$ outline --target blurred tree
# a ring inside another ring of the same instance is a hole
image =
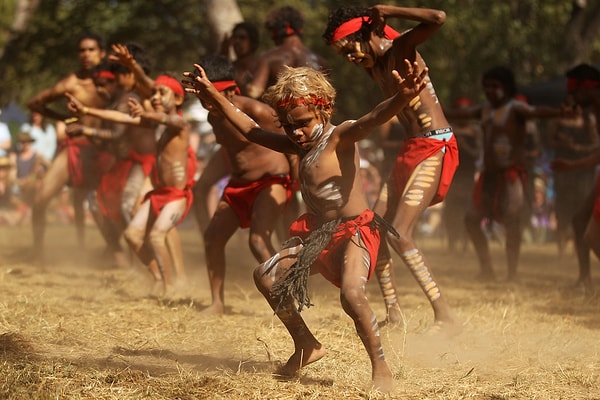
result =
[[[109,43],[135,41],[144,46],[153,61],[153,76],[165,70],[177,73],[186,70],[204,54],[215,52],[222,37],[241,17],[258,25],[261,30],[261,49],[265,50],[273,45],[262,25],[265,14],[272,8],[283,5],[275,0],[162,0],[158,1],[128,0],[93,1],[89,0],[0,0],[0,106],[12,101],[22,104],[34,93],[59,79],[77,67],[76,39],[84,30],[91,29],[104,35]],[[447,103],[458,96],[466,95],[476,100],[481,98],[480,75],[485,69],[498,64],[508,65],[515,71],[519,84],[524,85],[561,76],[566,68],[581,61],[600,62],[600,39],[598,35],[600,15],[600,1],[530,0],[510,0],[499,2],[476,0],[429,0],[425,3],[415,0],[396,1],[386,3],[415,7],[431,7],[445,10],[448,17],[444,27],[419,48],[427,61],[440,98]],[[284,4],[296,7],[303,12],[306,20],[304,42],[331,62],[333,82],[338,91],[337,119],[355,117],[381,100],[381,93],[360,68],[346,62],[325,45],[321,38],[329,10],[347,4],[347,0],[289,0]],[[399,32],[415,25],[411,21],[388,21]],[[374,1],[356,0],[351,4],[370,5]]]

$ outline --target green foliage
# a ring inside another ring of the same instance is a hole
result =
[[[134,41],[144,46],[153,61],[152,76],[164,71],[182,72],[215,45],[206,25],[204,3],[197,0],[162,0],[158,1],[130,0],[93,1],[87,0],[43,0],[26,32],[6,47],[4,56],[0,61],[0,106],[12,100],[22,104],[34,93],[52,84],[78,67],[76,53],[77,37],[88,28],[103,34],[109,43]],[[501,64],[513,67],[520,85],[560,76],[570,61],[561,59],[566,26],[571,10],[571,2],[563,0],[523,0],[501,1],[470,0],[389,1],[400,6],[440,8],[447,12],[447,21],[443,28],[418,48],[427,61],[439,97],[444,101],[450,101],[456,97],[466,95],[476,99],[482,97],[479,82],[481,72],[494,65]],[[321,39],[329,10],[349,3],[345,0],[289,0],[284,3],[303,10],[306,22],[304,39],[308,46],[328,59],[332,68],[332,79],[338,91],[338,119],[356,117],[382,99],[381,93],[360,68],[350,64],[332,52]],[[271,47],[272,42],[262,27],[263,18],[270,8],[284,4],[273,0],[237,0],[245,20],[257,23],[261,29],[261,51]],[[0,46],[4,44],[16,0],[0,0]],[[600,39],[596,39],[587,61],[596,62],[600,59]],[[410,21],[390,21],[390,25],[401,31],[415,25]],[[351,4],[372,5],[372,1],[356,0]]]

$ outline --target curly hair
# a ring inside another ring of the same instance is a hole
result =
[[[323,122],[329,122],[335,101],[336,92],[324,73],[309,67],[294,67],[285,66],[281,73],[278,75],[277,82],[266,90],[262,97],[263,101],[273,107],[275,110],[279,109],[290,110],[294,105],[303,104],[321,115]]]
[[[204,70],[208,79],[213,82],[235,80],[235,73],[233,65],[228,59],[227,57],[220,55],[205,55],[199,63]]]
[[[568,70],[565,75],[568,78],[579,80],[583,80],[600,81],[600,70],[594,66],[589,64],[582,63]]]
[[[238,30],[243,30],[247,33],[250,43],[251,47],[251,51],[254,52],[258,49],[260,42],[260,36],[259,31],[256,25],[252,23],[248,22],[240,22],[233,27],[232,32],[233,33]]]
[[[325,31],[322,36],[324,40],[328,45],[331,44],[332,39],[335,32],[342,24],[352,19],[362,17],[370,17],[370,14],[367,8],[358,6],[349,6],[347,7],[341,7],[331,12],[328,17],[328,23]],[[367,40],[370,38],[371,28],[370,24],[367,19],[359,31],[347,36],[349,40]]]
[[[300,11],[293,7],[289,6],[285,6],[271,10],[265,18],[264,26],[270,33],[272,38],[276,41],[295,34],[301,37],[303,33],[304,19]]]
[[[482,77],[482,82],[488,80],[494,80],[500,82],[509,97],[514,97],[517,92],[517,86],[514,74],[510,68],[502,66],[497,66],[491,68],[484,73]]]

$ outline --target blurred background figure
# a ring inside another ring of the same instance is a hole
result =
[[[26,215],[26,211],[22,204],[14,193],[13,189],[16,177],[14,165],[8,156],[0,157],[0,225],[16,226],[21,223]]]
[[[42,156],[47,163],[51,162],[56,154],[57,144],[57,135],[56,130],[53,124],[46,120],[44,116],[40,113],[32,110],[30,117],[30,122],[23,124],[20,128],[20,132],[26,132],[33,138],[32,147],[33,151]]]
[[[459,147],[459,164],[444,203],[443,214],[443,225],[445,229],[447,242],[449,251],[453,253],[457,251],[464,252],[469,242],[464,221],[468,203],[469,204],[482,155],[482,133],[477,121],[465,119],[460,119],[453,122],[452,127]],[[473,102],[468,97],[462,97],[454,100],[453,107],[458,108],[467,108],[473,106]]]
[[[594,184],[596,167],[585,167],[574,170],[559,170],[553,172],[553,190],[555,197],[554,207],[556,216],[556,239],[559,257],[564,254],[566,245],[573,237],[573,219],[575,215],[583,206],[585,200]],[[555,157],[559,159],[574,160],[584,157],[592,153],[600,147],[600,141],[595,114],[589,110],[584,110],[573,118],[566,118],[554,120],[549,128],[550,143],[554,151]],[[568,103],[573,101],[568,99]]]
[[[11,134],[8,125],[4,121],[0,120],[0,157],[4,157],[8,156],[8,153],[11,147]],[[0,117],[2,112],[0,108]]]
[[[16,152],[11,155],[11,163],[16,166],[16,180],[14,186],[14,190],[20,201],[26,209],[29,217],[36,193],[41,184],[41,180],[49,166],[49,162],[41,155],[34,150],[35,139],[27,132],[21,132],[17,135],[15,148]]]
[[[221,49],[221,54],[229,58],[233,63],[235,71],[235,79],[243,96],[248,96],[248,84],[254,79],[259,60],[257,52],[259,45],[259,32],[258,28],[255,24],[247,22],[240,22],[234,26],[231,35],[224,38]]]

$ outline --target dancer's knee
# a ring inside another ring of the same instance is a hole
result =
[[[136,228],[128,227],[123,234],[125,239],[130,246],[136,249],[140,248],[143,244],[144,238],[144,232]]]
[[[249,246],[253,254],[264,254],[268,249],[268,239],[265,235],[251,232],[249,236]]]

